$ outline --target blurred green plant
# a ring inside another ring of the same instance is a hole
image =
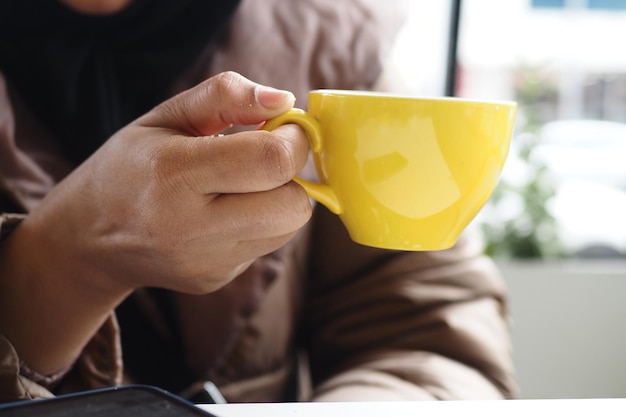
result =
[[[528,171],[525,179],[515,184],[502,180],[496,188],[488,204],[492,213],[496,213],[507,198],[514,198],[522,205],[518,216],[498,223],[485,222],[481,225],[486,243],[485,252],[494,258],[517,259],[540,259],[559,258],[565,255],[559,238],[556,220],[549,210],[549,203],[556,193],[555,185],[551,182],[548,167],[538,159],[533,157],[533,151],[539,139],[537,133],[550,115],[549,107],[557,92],[555,86],[540,68],[524,67],[519,69],[516,85],[516,100],[519,106],[518,119],[522,121],[517,125],[516,144],[512,151],[517,153],[516,157],[525,164]]]

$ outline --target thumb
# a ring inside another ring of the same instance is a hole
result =
[[[206,136],[218,133],[235,124],[244,125],[255,125],[284,113],[293,107],[296,97],[290,92],[276,89],[255,83],[235,72],[225,72],[211,78],[157,106],[148,116],[150,125],[174,129],[195,136]]]

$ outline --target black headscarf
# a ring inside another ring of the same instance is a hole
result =
[[[112,133],[165,99],[173,81],[192,65],[199,55],[220,32],[238,5],[239,0],[136,0],[127,8],[116,14],[104,16],[85,15],[74,11],[53,0],[0,0],[0,68],[34,113],[54,136],[69,159],[79,164],[99,147]]]

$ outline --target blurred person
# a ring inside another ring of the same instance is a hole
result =
[[[212,2],[197,0],[1,0],[0,9],[0,401],[13,401],[129,383],[153,384],[202,403],[203,381],[213,381],[229,402],[497,399],[515,397],[517,390],[511,357],[505,286],[491,260],[483,255],[481,245],[466,233],[450,251],[401,253],[353,244],[337,216],[311,201],[301,187],[292,181],[294,175],[311,176],[306,135],[292,124],[267,132],[255,127],[295,106],[306,107],[306,92],[315,88],[372,89],[384,68],[386,54],[406,13],[407,1],[393,6],[377,0],[253,0]]]

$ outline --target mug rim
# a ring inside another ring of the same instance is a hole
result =
[[[517,102],[510,100],[480,99],[446,96],[425,96],[368,90],[358,90],[330,89],[321,88],[309,91],[309,94],[312,94],[328,96],[336,96],[357,97],[361,96],[382,97],[394,99],[399,99],[423,101],[444,102],[453,102],[473,104],[484,104],[493,105],[493,104],[509,106],[518,106]]]

